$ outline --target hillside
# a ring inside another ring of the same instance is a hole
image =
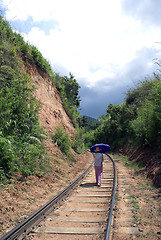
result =
[[[74,150],[73,144],[77,132],[73,124],[74,121],[78,115],[77,108],[79,105],[78,90],[79,86],[73,76],[67,77],[61,77],[57,74],[53,73],[49,64],[35,47],[24,42],[23,37],[13,31],[8,23],[0,17],[0,91],[0,177],[1,183],[0,196],[0,228],[1,236],[11,229],[28,216],[44,204],[70,183],[81,173],[88,167],[92,160],[92,156],[89,152],[79,155]],[[66,152],[61,151],[58,145],[58,141],[54,142],[52,138],[54,135],[57,127],[61,127],[60,138],[64,135],[61,144],[65,142]],[[59,88],[59,93],[56,89]]]
[[[76,162],[67,161],[66,156],[62,153],[57,145],[53,143],[50,137],[50,134],[55,131],[56,127],[61,126],[69,135],[71,139],[74,138],[75,129],[71,121],[63,108],[61,100],[57,90],[50,77],[35,66],[25,62],[25,67],[27,67],[27,72],[32,79],[31,85],[35,86],[34,96],[41,102],[41,108],[39,112],[39,117],[40,123],[45,130],[47,137],[45,141],[45,150],[48,154],[48,159],[49,168],[45,174],[41,176],[37,175],[31,175],[18,180],[13,176],[10,180],[10,184],[1,184],[2,187],[0,191],[1,196],[0,203],[0,210],[1,214],[0,219],[0,229],[1,233],[0,237],[10,230],[28,216],[48,201],[76,178],[81,173],[88,167],[92,160],[91,152],[86,152],[80,156],[71,149],[70,150],[74,156]]]
[[[89,116],[84,115],[85,119],[87,119],[87,121],[95,122],[98,121],[98,120]]]
[[[59,95],[57,90],[51,78],[46,73],[39,70],[34,66],[30,66],[32,65],[28,63],[26,64],[27,68],[27,72],[32,79],[33,80],[32,84],[36,87],[34,94],[37,100],[41,102],[41,108],[39,112],[40,121],[42,125],[48,133],[50,133],[54,131],[56,127],[60,126],[68,133],[71,138],[74,136],[74,127],[69,117],[66,113],[62,105],[62,102]]]

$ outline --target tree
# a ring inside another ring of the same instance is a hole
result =
[[[80,104],[80,97],[78,96],[79,92],[80,85],[79,87],[79,85],[72,74],[70,73],[69,72],[70,77],[64,76],[62,79],[62,83],[64,84],[64,88],[65,94],[68,99],[68,102],[69,100],[71,104],[72,104],[78,108]]]
[[[70,73],[69,72],[70,77],[65,76],[63,77],[59,76],[59,74],[55,74],[54,81],[55,81],[56,87],[59,92],[64,108],[67,114],[72,121],[75,127],[79,126],[78,125],[78,120],[80,119],[80,115],[77,110],[77,109],[80,105],[80,97],[78,96],[80,87],[73,75]]]
[[[155,147],[160,146],[161,142],[161,108],[160,110],[161,102],[161,80],[158,80],[153,82],[153,86],[148,96],[145,100],[144,105],[140,108],[138,109],[137,114],[137,118],[133,121],[131,123],[132,128],[135,133],[135,136],[137,139],[142,145],[155,146]]]

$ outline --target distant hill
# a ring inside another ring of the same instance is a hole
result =
[[[83,115],[81,119],[79,127],[82,128],[84,128],[85,132],[90,132],[88,131],[94,130],[100,125],[100,121],[99,121],[96,119],[89,116],[87,116]]]
[[[93,118],[89,116],[84,115],[84,116],[88,121],[93,122],[97,122],[99,120],[94,118]]]

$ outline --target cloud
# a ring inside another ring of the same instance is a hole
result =
[[[23,21],[17,20],[13,20],[11,23],[11,27],[12,25],[13,29],[19,29],[17,30],[21,33],[29,34],[32,30],[32,28],[37,28],[42,30],[40,31],[42,31],[47,35],[51,34],[50,33],[50,30],[55,29],[59,28],[58,27],[58,25],[57,21],[51,20],[38,22],[34,22],[32,17],[29,17],[28,20],[21,22]]]
[[[139,1],[127,0],[123,0],[122,4],[122,8],[125,12],[127,15],[131,15],[133,17],[138,20],[141,20],[143,24],[148,25],[146,24],[154,25],[158,27],[160,27],[160,17],[161,1],[159,0],[145,0]]]
[[[82,109],[81,112],[94,117],[104,114],[108,104],[120,104],[124,99],[123,94],[127,88],[134,86],[134,83],[142,79],[154,71],[154,65],[152,59],[159,57],[161,52],[161,46],[155,43],[161,39],[160,16],[160,11],[161,4],[159,0],[144,0],[140,1],[124,0],[115,0],[111,1],[103,0],[48,0],[44,1],[36,0],[0,0],[7,9],[5,16],[12,24],[24,37],[28,41],[37,47],[53,67],[53,70],[61,75],[68,75],[69,71],[74,75],[81,87],[80,94],[82,101],[81,105]]]
[[[100,81],[89,87],[85,83],[82,79],[83,84],[81,86],[80,93],[81,99],[82,97],[81,108],[82,108],[81,113],[83,115],[89,115],[95,118],[97,118],[101,115],[106,113],[107,106],[110,104],[120,104],[125,101],[127,91],[131,88],[135,88],[138,83],[146,78],[152,78],[155,71],[156,73],[157,67],[152,60],[152,57],[157,55],[159,51],[153,49],[144,48],[137,52],[136,53],[136,57],[123,68],[118,71],[113,78],[105,78],[100,80]]]
[[[124,87],[123,86],[120,90],[120,87],[111,88],[111,86],[108,90],[107,87],[105,92],[103,89],[103,87],[98,88],[89,88],[86,86],[81,86],[80,93],[82,99],[80,107],[82,110],[80,111],[82,115],[88,115],[97,119],[97,118],[103,114],[106,114],[106,111],[107,107],[110,103],[115,104],[119,104],[124,101],[124,96],[123,91]]]

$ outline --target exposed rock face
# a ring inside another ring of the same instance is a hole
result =
[[[42,107],[39,114],[41,123],[48,133],[53,132],[57,126],[61,126],[68,134],[71,138],[73,137],[74,133],[74,127],[71,121],[65,111],[62,104],[60,97],[56,88],[53,82],[49,77],[47,74],[42,73],[38,72],[37,68],[36,67],[34,68],[30,66],[27,66],[28,72],[31,78],[34,80],[33,83],[36,87],[35,93],[35,97],[41,102],[42,106]]]

